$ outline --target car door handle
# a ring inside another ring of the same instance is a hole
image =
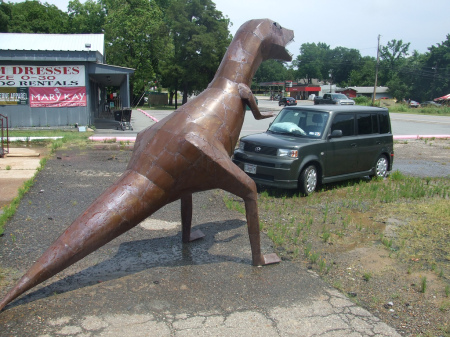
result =
[[[381,141],[377,141],[376,144],[377,145],[381,145],[382,144]]]
[[[357,144],[355,143],[353,143],[352,142],[351,147],[357,147]]]

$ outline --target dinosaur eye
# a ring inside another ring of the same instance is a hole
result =
[[[282,29],[281,25],[280,25],[276,22],[273,23],[278,29]]]

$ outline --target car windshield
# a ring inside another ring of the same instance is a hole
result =
[[[323,134],[324,129],[329,116],[327,112],[304,111],[296,109],[284,108],[277,116],[267,131],[272,133],[290,135],[299,137],[316,138],[320,138]]]
[[[333,99],[348,99],[348,97],[346,95],[342,94],[334,94],[332,95]]]

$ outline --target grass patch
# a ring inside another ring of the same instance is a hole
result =
[[[411,177],[395,171],[386,179],[360,179],[324,185],[323,189],[307,197],[299,197],[298,192],[273,189],[260,190],[258,197],[258,205],[261,229],[273,242],[273,249],[282,260],[292,260],[316,272],[328,283],[345,294],[355,294],[352,300],[380,316],[385,322],[405,326],[405,335],[416,335],[426,325],[429,335],[442,335],[441,326],[448,332],[448,319],[450,288],[450,200],[450,178],[423,178]],[[384,305],[392,300],[396,305],[418,310],[425,315],[410,316],[411,311],[394,308],[397,317],[392,322],[392,314]]]

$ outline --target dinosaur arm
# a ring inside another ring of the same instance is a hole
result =
[[[250,107],[251,111],[254,116],[256,120],[273,117],[275,113],[272,113],[262,114],[259,109],[254,96],[250,88],[246,85],[242,83],[239,83],[238,87],[239,89],[239,93],[242,100]]]

